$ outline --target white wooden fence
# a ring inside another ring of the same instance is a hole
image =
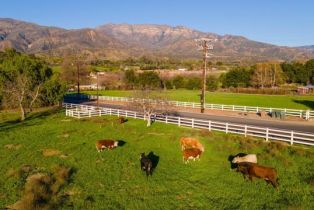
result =
[[[308,145],[314,145],[314,133],[306,133],[286,130],[274,129],[269,128],[252,126],[248,125],[244,125],[206,120],[202,120],[198,119],[164,115],[156,115],[155,120],[161,122],[183,126],[195,128],[205,129],[225,132],[226,133],[230,133],[241,134],[247,136],[251,136],[263,138],[267,141],[272,140],[276,140],[280,141],[289,142],[291,145],[295,143],[299,144]],[[100,107],[84,105],[68,103],[64,103],[63,105],[66,109],[66,115],[77,118],[81,118],[98,116],[107,115],[112,115],[128,117],[139,119],[144,119],[143,113],[132,111]]]
[[[207,109],[214,110],[231,111],[240,112],[246,112],[259,113],[263,111],[267,113],[271,113],[274,111],[278,111],[283,113],[287,116],[291,116],[303,118],[307,120],[314,119],[314,110],[291,109],[283,108],[258,107],[250,106],[231,105],[217,104],[205,104],[205,108]],[[202,107],[200,103],[192,102],[172,101],[169,101],[169,104],[173,106],[183,107],[190,108],[198,108]],[[99,96],[99,100],[113,101],[126,102],[131,102],[135,100],[141,100],[143,99],[138,99],[126,97],[103,96]],[[81,100],[82,99],[97,99],[97,95],[80,95]],[[73,94],[72,95],[68,95],[65,97],[77,97],[77,95]]]

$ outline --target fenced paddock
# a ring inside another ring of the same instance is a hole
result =
[[[283,108],[260,107],[248,106],[233,105],[217,104],[205,104],[205,109],[212,110],[228,111],[241,112],[259,113],[262,112],[271,113],[274,111],[278,111],[283,113],[287,116],[290,116],[302,118],[306,120],[314,119],[314,110],[291,109]],[[126,97],[103,96],[99,96],[98,95],[99,100],[111,101],[126,102],[132,102],[138,100],[144,100],[142,99],[138,99]],[[168,101],[169,105],[180,107],[191,108],[200,108],[201,104],[200,103],[192,102],[172,101]],[[95,95],[79,95],[80,99],[87,99],[96,100],[97,96]],[[68,95],[65,97],[72,98],[70,97],[77,98],[77,94],[70,94],[72,95]]]
[[[250,136],[263,138],[267,141],[271,140],[287,142],[291,144],[314,145],[314,133],[307,133],[285,130],[276,129],[246,125],[234,124],[232,123],[218,122],[207,120],[202,120],[198,119],[164,115],[159,114],[154,117],[154,121],[160,122],[182,126],[194,128],[211,130],[244,135],[245,136]],[[79,118],[94,117],[96,116],[111,115],[128,117],[138,119],[144,119],[144,114],[138,112],[126,110],[92,106],[69,103],[63,103],[63,105],[66,109],[66,115],[72,117]]]

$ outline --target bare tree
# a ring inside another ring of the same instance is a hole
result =
[[[84,62],[84,58],[77,56],[66,56],[62,64],[61,69],[61,77],[67,84],[72,85],[76,85],[77,87],[77,93],[80,94],[80,84],[89,82],[89,77],[88,77],[91,70],[88,65]]]
[[[143,113],[144,115],[144,120],[147,121],[147,127],[150,127],[152,123],[153,119],[156,114],[162,114],[167,113],[171,111],[171,106],[169,102],[164,95],[160,92],[148,90],[141,90],[137,91],[133,91],[133,98],[134,100],[129,102],[128,106],[133,110],[135,110]]]
[[[273,87],[277,86],[283,82],[283,73],[281,67],[279,63],[259,63],[257,64],[256,65],[256,69],[255,69],[251,78],[251,81],[254,86],[262,88],[267,87]]]

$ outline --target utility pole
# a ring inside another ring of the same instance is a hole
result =
[[[204,66],[202,74],[202,87],[200,100],[201,106],[201,113],[204,113],[205,107],[205,100],[206,84],[206,80],[207,62],[207,58],[212,54],[209,54],[209,50],[213,50],[213,44],[210,43],[217,41],[215,40],[217,39],[202,38],[200,39],[195,39],[195,41],[197,44],[199,50],[203,52],[203,56]]]
[[[98,84],[99,82],[98,77],[99,79],[98,71],[96,72],[97,82],[97,107],[99,110],[99,88]]]
[[[77,73],[77,93],[79,97],[80,94],[80,69],[79,62],[76,63]]]

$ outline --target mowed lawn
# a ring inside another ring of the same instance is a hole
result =
[[[206,92],[206,103],[224,104],[233,105],[255,106],[264,107],[284,108],[297,109],[314,109],[314,96],[275,95],[248,94],[233,93],[211,92]],[[199,102],[200,96],[199,98],[200,91],[192,90],[185,90],[181,89],[179,90],[173,90],[163,91],[166,96],[171,100],[185,101],[190,102]],[[118,90],[108,90],[106,91],[100,91],[100,94],[110,96],[119,96],[128,97],[132,96],[132,91]],[[92,94],[96,94],[96,91],[87,91],[84,93]]]
[[[18,177],[10,176],[10,171],[18,170],[24,164],[30,165],[38,172],[49,172],[54,166],[61,164],[72,168],[74,172],[68,184],[63,187],[60,195],[66,195],[59,209],[194,209],[288,209],[314,209],[314,148],[297,146],[293,147],[240,136],[183,128],[172,125],[156,123],[147,129],[144,121],[132,119],[123,124],[117,124],[117,117],[102,117],[79,120],[66,117],[63,111],[48,111],[35,113],[31,118],[22,123],[11,121],[18,116],[13,113],[0,113],[0,121],[0,208],[4,208],[20,199],[25,181],[25,176]],[[240,152],[256,153],[260,164],[271,166],[278,170],[280,187],[278,191],[261,180],[245,181],[242,175],[230,169],[229,155],[233,155]],[[190,136],[198,138],[205,147],[205,151],[199,161],[183,164],[179,141],[181,136]],[[152,152],[160,158],[152,177],[147,177],[140,169],[139,155],[143,152]],[[124,145],[111,151],[105,151],[98,153],[95,148],[95,141],[101,139],[117,139],[125,141]],[[47,149],[58,152],[51,156],[44,156],[43,151]]]

